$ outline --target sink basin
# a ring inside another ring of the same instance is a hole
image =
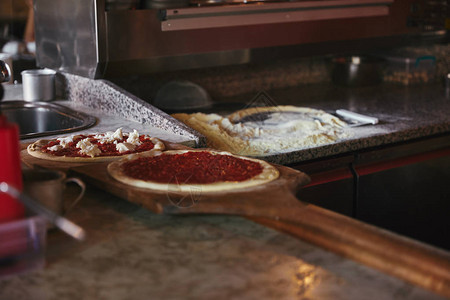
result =
[[[53,135],[67,133],[82,130],[90,127],[97,123],[96,118],[54,103],[44,102],[10,101],[0,103],[2,113],[6,116],[9,121],[18,124],[20,132],[20,138],[23,139]]]

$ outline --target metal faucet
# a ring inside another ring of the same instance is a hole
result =
[[[6,82],[8,82],[10,79],[11,73],[10,68],[7,63],[3,62],[5,61],[0,60],[0,101],[2,99],[4,94],[4,90],[2,85],[1,83]],[[1,114],[1,109],[0,112]]]
[[[10,68],[7,63],[3,62],[5,61],[0,60],[0,83],[4,82],[8,82],[10,80],[11,74]]]

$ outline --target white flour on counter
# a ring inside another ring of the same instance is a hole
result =
[[[254,156],[261,156],[307,148],[332,143],[349,136],[349,132],[346,128],[347,123],[321,110],[291,106],[277,106],[275,107],[262,107],[250,108],[238,111],[226,117],[213,114],[196,113],[192,114],[173,114],[174,117],[206,136],[208,140],[208,146],[214,148],[231,152],[236,154]]]

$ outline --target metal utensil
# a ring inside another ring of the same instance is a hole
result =
[[[15,198],[21,201],[23,204],[34,212],[44,217],[53,224],[63,231],[77,240],[81,241],[85,239],[86,235],[84,229],[67,219],[53,212],[26,195],[22,193],[18,190],[12,186],[5,182],[0,182],[0,192],[6,193]]]
[[[336,109],[336,114],[346,119],[357,123],[351,123],[347,126],[352,127],[354,127],[366,125],[370,125],[368,124],[374,125],[378,123],[379,119],[375,117],[372,117],[357,113],[343,109],[338,109],[337,111]]]
[[[0,82],[7,82],[10,80],[11,72],[10,68],[8,64],[2,60],[0,60]]]
[[[3,97],[4,92],[3,87],[1,84],[1,83],[5,82],[9,82],[11,73],[9,65],[2,60],[0,60],[0,102]],[[0,114],[1,112],[1,107],[0,109]]]

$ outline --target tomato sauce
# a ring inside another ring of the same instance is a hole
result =
[[[143,157],[123,164],[122,169],[125,174],[130,177],[146,181],[152,181],[160,183],[174,183],[203,184],[227,181],[242,181],[247,180],[263,172],[263,169],[260,163],[227,155],[215,155],[205,151],[200,152],[187,152],[182,154],[170,155],[163,154],[158,156],[150,157]]]

